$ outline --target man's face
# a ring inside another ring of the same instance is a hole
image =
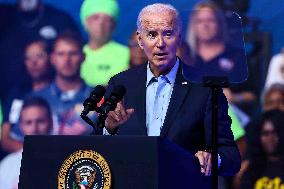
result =
[[[80,73],[80,68],[81,64],[84,59],[84,56],[81,50],[75,43],[68,41],[62,40],[58,40],[55,45],[54,50],[51,56],[51,62],[54,67],[56,71],[56,75],[63,78],[68,79],[73,79],[79,77]]]
[[[150,62],[150,68],[155,75],[156,70],[160,73],[165,74],[172,68],[176,61],[176,52],[180,42],[180,35],[176,21],[173,15],[167,12],[163,13],[164,14],[159,14],[143,15],[142,22],[142,27],[140,32],[138,32],[138,41],[140,46],[144,51],[147,57]]]
[[[279,91],[273,91],[266,95],[266,96],[264,100],[264,108],[263,106],[264,111],[268,111],[270,110],[277,109],[283,111],[284,111],[284,101],[282,93]]]
[[[208,8],[203,8],[198,11],[195,12],[195,15],[193,21],[193,29],[198,41],[206,42],[211,40],[215,40],[217,36],[218,30],[218,23],[215,15],[213,11],[214,10],[212,10]]]
[[[25,52],[25,65],[27,70],[29,74],[33,80],[39,80],[44,77],[49,70],[49,64],[48,55],[46,52],[42,43],[38,42],[39,43],[33,43],[27,47],[26,51]]]
[[[32,106],[24,108],[21,113],[20,123],[20,127],[24,135],[37,135],[48,134],[51,128],[52,124],[51,118],[49,117],[48,112],[44,107],[36,106]]]
[[[137,37],[136,32],[132,37],[129,43],[130,55],[130,62],[131,66],[137,66],[143,64],[147,61],[147,58],[143,50],[139,47],[137,39]]]
[[[278,150],[279,138],[276,131],[274,126],[273,126],[272,122],[268,121],[266,121],[262,127],[260,139],[261,143],[263,149],[267,155],[274,155],[276,154]]]
[[[114,27],[114,21],[112,17],[106,14],[102,13],[97,13],[93,15],[92,15],[87,18],[86,23],[87,30],[91,38],[96,41],[101,41],[105,42],[109,40],[111,37]]]

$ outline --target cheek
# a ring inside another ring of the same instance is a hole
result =
[[[39,60],[35,62],[35,67],[43,69],[46,69],[47,68],[46,61],[47,60]]]
[[[34,134],[35,130],[36,129],[32,126],[28,125],[24,125],[22,128],[22,131],[24,135],[30,135]]]
[[[37,134],[47,134],[48,130],[48,123],[44,124],[40,124],[38,127],[38,131],[39,133]]]
[[[265,144],[267,141],[266,137],[262,136],[260,138],[260,142],[261,144]]]
[[[215,23],[211,23],[208,28],[209,28],[209,32],[210,30],[212,34],[217,34],[218,30],[217,24]]]
[[[207,27],[205,23],[198,23],[194,26],[197,26],[195,28],[195,32],[199,33],[200,32],[204,31],[204,27],[205,29]]]
[[[26,61],[25,64],[28,69],[32,68],[33,66],[33,65],[32,61]]]
[[[80,57],[73,57],[71,61],[70,61],[72,65],[72,66],[78,68],[76,67],[80,67],[82,60]]]

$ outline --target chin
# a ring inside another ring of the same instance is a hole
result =
[[[161,59],[163,60],[157,60],[153,61],[154,65],[159,66],[165,66],[170,64],[170,60],[166,59]]]

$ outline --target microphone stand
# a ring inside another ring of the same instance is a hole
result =
[[[105,127],[105,121],[107,117],[107,114],[104,113],[101,107],[95,107],[95,111],[98,113],[99,113],[98,119],[96,123],[95,123],[88,117],[86,112],[83,111],[80,115],[81,118],[93,128],[93,130],[90,135],[102,135],[101,129]]]
[[[227,77],[207,76],[203,77],[203,85],[204,87],[208,87],[211,89],[212,99],[211,97],[212,113],[212,117],[211,121],[212,127],[212,139],[210,147],[212,152],[211,154],[212,156],[212,166],[211,179],[212,189],[218,189],[218,107],[218,95],[221,91],[222,93],[222,88],[227,87],[229,86],[229,82]]]

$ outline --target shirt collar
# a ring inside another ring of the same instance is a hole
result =
[[[52,95],[55,95],[59,97],[60,97],[66,92],[61,91],[59,87],[58,86],[54,80],[50,85],[52,93],[54,94]],[[81,81],[81,85],[79,89],[78,88],[74,95],[74,97],[78,95],[79,93],[83,93],[85,90],[87,86],[83,80]]]
[[[174,83],[178,69],[179,65],[179,61],[178,57],[174,66],[170,71],[169,73],[165,75],[168,80],[173,87]],[[152,72],[150,68],[150,65],[148,61],[147,68],[147,74],[146,87],[148,87],[150,83],[154,82],[152,81],[157,81],[157,79]]]

